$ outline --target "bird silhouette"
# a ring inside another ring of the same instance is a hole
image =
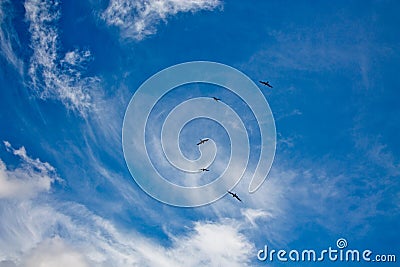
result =
[[[272,88],[274,87],[270,85],[268,81],[267,82],[261,81],[259,81],[260,83],[267,86],[271,88]]]
[[[240,201],[241,203],[242,201],[238,196],[237,194],[229,191],[227,191],[228,193],[232,195],[232,197],[233,197]]]
[[[200,139],[200,142],[196,144],[199,145],[203,144],[209,140],[208,138],[206,139]]]
[[[209,169],[205,168],[201,168],[200,170],[204,172],[205,171],[209,171]]]
[[[211,97],[217,102],[218,102],[222,99],[216,97]]]

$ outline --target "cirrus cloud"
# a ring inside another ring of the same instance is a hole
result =
[[[11,6],[10,1],[6,0],[4,1],[0,1],[0,53],[6,58],[9,63],[15,67],[21,75],[23,71],[23,63],[21,59],[17,56],[14,50],[14,46],[19,45],[18,37],[12,24],[12,20],[14,11]]]
[[[102,13],[102,17],[109,26],[117,26],[121,31],[123,37],[141,40],[147,36],[156,33],[156,25],[161,21],[166,22],[167,18],[180,12],[196,12],[200,10],[212,10],[222,5],[219,0],[163,0],[147,1],[143,0],[139,1],[119,0],[111,0],[106,10]]]
[[[94,106],[92,98],[100,80],[98,77],[84,76],[85,65],[92,59],[92,53],[88,50],[81,50],[77,49],[67,52],[63,55],[60,51],[60,40],[58,29],[56,25],[61,15],[60,6],[60,1],[56,0],[27,0],[24,5],[26,13],[26,18],[29,23],[29,30],[31,37],[31,47],[33,51],[30,61],[28,73],[31,80],[32,87],[40,98],[45,99],[55,99],[62,102],[69,110],[73,110],[84,117]]]

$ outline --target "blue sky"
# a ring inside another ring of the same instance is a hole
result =
[[[259,262],[256,253],[266,245],[272,249],[298,250],[307,249],[323,250],[335,246],[338,238],[346,238],[349,249],[370,250],[377,254],[396,254],[398,261],[400,210],[400,131],[399,81],[400,56],[398,1],[344,1],[328,2],[181,0],[134,1],[122,0],[98,1],[0,0],[0,266],[190,266],[314,266],[322,263]],[[259,86],[275,118],[276,136],[276,155],[267,179],[255,193],[248,194],[249,178],[256,167],[261,143],[258,125],[247,104],[228,90],[216,86],[197,84],[180,87],[168,93],[153,109],[148,126],[149,153],[159,171],[176,183],[196,182],[207,183],[222,174],[229,160],[229,135],[220,124],[204,119],[193,120],[182,129],[179,143],[185,156],[193,160],[201,154],[195,145],[199,138],[210,136],[215,141],[218,153],[209,173],[201,173],[191,177],[179,174],[165,162],[160,147],[160,127],[168,112],[181,102],[196,97],[218,96],[242,118],[248,134],[251,151],[244,179],[233,189],[243,199],[242,204],[228,195],[210,204],[195,208],[182,208],[163,204],[143,192],[131,175],[125,162],[121,138],[124,115],[130,100],[140,85],[157,72],[176,64],[199,60],[217,62],[236,68],[256,83],[268,79],[274,88]],[[323,266],[343,266],[343,263],[325,261]],[[365,263],[345,263],[351,267]],[[368,263],[378,266],[384,263]]]

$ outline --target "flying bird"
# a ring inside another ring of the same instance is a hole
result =
[[[217,102],[221,100],[221,99],[216,97],[211,97]]]
[[[271,88],[272,88],[274,87],[270,85],[268,81],[267,82],[263,81],[259,81],[260,83]]]
[[[200,142],[196,144],[199,145],[203,144],[209,140],[208,138],[206,139],[200,139]]]
[[[209,171],[209,169],[205,168],[201,168],[200,170],[204,172],[205,171]]]
[[[239,198],[237,194],[229,191],[227,191],[228,193],[232,195],[232,197],[233,197],[240,201],[241,202],[242,202],[240,198]]]

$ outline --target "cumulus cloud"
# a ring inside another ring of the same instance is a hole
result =
[[[120,0],[111,0],[106,10],[102,13],[102,17],[108,25],[119,27],[123,36],[129,38],[140,40],[156,32],[156,25],[161,21],[166,21],[169,16],[174,15],[180,12],[195,12],[201,10],[212,10],[221,5],[220,0],[158,0],[152,1],[142,0],[138,1]]]
[[[50,190],[50,184],[54,181],[49,177],[40,173],[33,173],[30,178],[23,176],[25,170],[17,169],[12,172],[7,171],[4,163],[0,159],[0,199],[15,198],[28,198],[33,197],[40,192]]]
[[[45,99],[56,99],[60,101],[69,109],[75,111],[84,116],[93,106],[92,96],[99,82],[99,77],[84,76],[85,65],[93,58],[89,50],[77,50],[69,51],[64,55],[59,52],[60,44],[58,31],[56,24],[61,16],[60,7],[60,2],[57,0],[27,0],[24,5],[26,12],[26,18],[29,23],[29,31],[31,35],[31,47],[33,51],[28,72],[31,79],[33,89],[37,92],[40,98]]]
[[[248,241],[244,235],[240,234],[239,227],[226,223],[222,224],[216,223],[198,223],[195,224],[194,231],[192,234],[175,240],[175,247],[168,253],[172,254],[177,261],[177,266],[247,266],[253,250],[253,245]]]
[[[77,267],[88,267],[90,266],[86,261],[85,257],[77,251],[69,246],[59,237],[54,238],[45,240],[30,252],[21,267],[35,267],[39,266],[48,267],[68,267],[72,266]]]
[[[23,146],[19,149],[14,149],[9,142],[5,141],[4,143],[8,151],[21,158],[23,162],[22,166],[13,170],[7,170],[5,163],[0,158],[0,199],[28,199],[34,197],[39,193],[49,191],[52,183],[59,178],[57,176],[53,167],[48,162],[42,162],[38,159],[33,159],[27,155],[25,148]]]

